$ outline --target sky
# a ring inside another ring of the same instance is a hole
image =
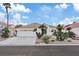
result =
[[[79,4],[77,3],[10,3],[11,5],[11,9],[7,9],[9,10],[9,23],[12,24],[16,25],[20,24],[25,25],[33,23],[39,23],[43,24],[44,23],[55,26],[55,25],[60,24],[69,25],[67,24],[72,24],[74,22],[79,22]],[[0,21],[2,22],[6,22],[6,12],[5,8],[1,3],[0,6]]]

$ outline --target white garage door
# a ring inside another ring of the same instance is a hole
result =
[[[17,36],[22,37],[35,37],[36,35],[33,31],[25,30],[21,30],[17,31]]]

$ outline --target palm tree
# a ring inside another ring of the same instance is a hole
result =
[[[9,3],[3,3],[3,6],[5,6],[7,18],[7,29],[8,27],[9,19],[8,8],[12,8],[10,6],[12,5]]]
[[[60,41],[65,40],[63,38],[63,34],[62,29],[63,31],[63,25],[58,24],[57,27],[57,31],[58,29],[57,33],[56,37],[57,35],[57,40],[62,40]]]
[[[57,30],[60,31],[64,30],[63,29],[63,25],[58,24],[57,26]]]

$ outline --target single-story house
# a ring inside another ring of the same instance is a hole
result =
[[[75,22],[75,23],[70,24],[66,26],[65,25],[65,29],[69,27],[71,27],[71,31],[72,31],[77,35],[79,35],[79,22]]]

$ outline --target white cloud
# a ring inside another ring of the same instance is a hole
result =
[[[25,22],[25,23],[20,22],[19,24],[23,25],[27,25],[28,23]]]
[[[56,5],[55,8],[60,9],[65,9],[69,6],[67,4],[63,3],[64,4]]]
[[[18,24],[27,25],[27,23],[23,23],[22,20],[25,18],[29,18],[27,16],[23,16],[19,13],[17,13],[13,15],[13,19],[10,20],[10,23],[16,25]]]
[[[79,17],[76,17],[76,19],[79,19]]]
[[[66,4],[60,4],[60,7],[64,9],[68,7],[68,5]]]
[[[28,19],[30,17],[26,16],[22,16],[23,19]]]
[[[59,24],[64,24],[65,25],[72,24],[73,23],[72,19],[68,18],[65,18],[65,19],[59,22]]]
[[[45,14],[41,16],[45,18],[50,18],[50,16],[46,14]]]
[[[73,3],[73,6],[74,10],[79,11],[79,3]]]
[[[13,14],[13,18],[17,20],[20,20],[21,18],[21,14],[17,13],[14,15]]]
[[[14,5],[16,4],[11,4],[11,7],[13,11],[18,12],[23,12],[30,13],[31,11],[31,9],[25,7],[24,5],[18,4]]]
[[[0,13],[0,21],[3,21],[5,16],[5,14],[1,12]]]
[[[40,16],[46,18],[50,18],[49,14],[52,10],[53,9],[49,6],[44,5],[40,7],[40,9],[42,12],[42,14],[39,14]]]
[[[51,25],[56,26],[57,26],[57,22],[56,24],[55,22]]]
[[[16,4],[16,5],[12,3],[11,4],[11,9],[9,9],[9,12],[13,13],[11,14],[12,18],[10,20],[9,18],[9,23],[12,24],[17,25],[18,24],[27,25],[26,21],[24,24],[22,21],[24,19],[28,19],[28,16],[25,16],[21,15],[20,11],[21,12],[29,13],[32,12],[31,9],[28,8],[21,4]],[[0,21],[2,21],[6,22],[6,18],[5,15],[7,14],[0,12]],[[4,11],[5,11],[5,7],[1,4],[0,3],[0,8]]]
[[[47,6],[45,6],[45,5],[40,8],[42,11],[51,11],[53,9],[51,7]]]
[[[0,13],[0,22],[5,22],[6,24],[7,20],[5,16],[5,13],[1,12]]]
[[[11,4],[11,10],[8,12],[23,12],[28,13],[32,12],[30,8],[28,8],[21,4],[16,4],[16,5],[12,3]],[[5,7],[1,4],[0,3],[0,7],[5,11]]]
[[[61,7],[58,5],[56,5],[55,8],[59,9]]]
[[[16,25],[20,22],[21,22],[21,15],[19,13],[15,13],[17,14],[13,15],[13,19],[10,20],[10,23]]]

